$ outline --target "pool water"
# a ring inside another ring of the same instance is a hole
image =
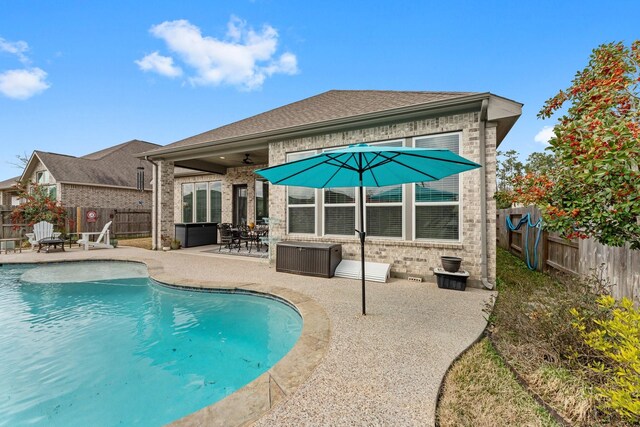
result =
[[[210,293],[171,289],[155,283],[141,273],[139,264],[115,263],[72,263],[52,267],[0,266],[0,426],[110,426],[121,425],[160,426],[220,400],[248,383],[267,370],[286,354],[298,339],[302,326],[300,315],[291,307],[277,300],[246,294]],[[86,280],[86,273],[95,277],[94,281],[75,281],[76,276]],[[47,277],[57,282],[40,283]],[[107,280],[103,276],[120,278]]]

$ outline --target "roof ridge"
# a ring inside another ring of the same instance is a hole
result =
[[[52,155],[61,156],[72,158],[79,158],[77,157],[72,155],[59,153],[45,151],[39,150],[34,150],[35,153]]]
[[[135,139],[128,141],[90,153],[79,157],[80,158],[87,160],[97,161],[120,150],[133,143],[142,143],[156,146],[161,147],[160,145],[146,141]]]

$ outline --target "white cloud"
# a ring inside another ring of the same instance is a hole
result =
[[[549,140],[555,136],[554,131],[554,127],[552,126],[545,126],[534,136],[534,141],[537,142],[547,145],[549,144]]]
[[[157,51],[146,56],[140,60],[136,60],[135,62],[142,71],[152,71],[165,76],[173,78],[182,75],[182,68],[173,65],[173,58],[160,55]]]
[[[10,42],[0,37],[0,51],[9,53],[17,56],[21,63],[25,64],[29,64],[30,62],[29,58],[23,53],[29,50],[28,44],[24,41]]]
[[[193,73],[187,80],[194,85],[230,85],[249,90],[259,88],[267,77],[277,74],[294,74],[298,72],[297,59],[293,53],[286,52],[277,57],[278,33],[272,26],[264,25],[260,31],[256,31],[239,18],[232,16],[227,25],[227,32],[224,40],[202,35],[201,29],[185,20],[167,21],[154,26],[150,30],[151,34],[160,39],[164,40],[167,46]]]
[[[30,69],[22,69],[10,70],[0,73],[0,93],[7,97],[15,99],[24,100],[29,98],[51,87],[46,81],[47,73],[39,68],[32,68]]]

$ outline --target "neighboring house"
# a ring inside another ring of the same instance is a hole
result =
[[[152,190],[151,185],[152,168],[150,163],[137,157],[139,153],[160,147],[159,145],[143,141],[133,140],[80,157],[38,151],[34,151],[19,179],[39,184],[47,189],[51,198],[61,202],[68,207],[109,208],[118,209],[151,209]],[[137,170],[140,166],[145,169],[144,192],[137,189]]]
[[[16,206],[20,204],[20,200],[18,196],[19,192],[17,188],[17,184],[20,179],[20,176],[17,176],[4,181],[0,182],[0,206]]]
[[[440,255],[455,255],[463,257],[463,268],[471,273],[471,282],[495,281],[496,236],[495,231],[496,208],[493,196],[495,189],[496,149],[521,114],[522,104],[488,93],[454,92],[347,91],[333,90],[182,140],[146,153],[157,165],[155,172],[160,177],[155,195],[154,246],[159,248],[161,237],[173,236],[175,222],[251,222],[270,217],[270,234],[284,240],[335,242],[342,244],[344,259],[359,259],[359,243],[354,229],[361,229],[357,216],[357,199],[355,189],[312,189],[269,185],[252,172],[256,169],[298,159],[326,150],[361,142],[393,146],[446,148],[483,165],[481,169],[446,178],[438,182],[366,189],[365,228],[367,233],[366,260],[392,264],[392,275],[431,277],[433,268],[440,266]],[[272,262],[276,255],[272,249],[269,256]]]

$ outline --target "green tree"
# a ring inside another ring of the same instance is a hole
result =
[[[518,160],[519,153],[515,150],[510,150],[506,152],[497,151],[496,179],[497,181],[497,190],[494,197],[496,200],[497,209],[503,209],[511,207],[513,198],[513,179],[517,176],[521,175],[524,167],[521,161]]]
[[[538,114],[539,118],[549,118],[569,102],[569,107],[554,128],[555,135],[550,141],[550,150],[554,156],[552,168],[546,171],[531,170],[516,181],[516,199],[523,203],[535,203],[541,208],[548,229],[558,231],[567,237],[593,237],[601,243],[617,247],[629,241],[633,249],[640,249],[640,174],[638,168],[640,161],[640,100],[638,89],[640,78],[640,41],[635,41],[628,47],[621,43],[604,44],[593,50],[588,65],[576,74],[571,86],[548,100]]]
[[[519,153],[515,150],[511,150],[504,152],[497,150],[497,168],[496,172],[497,184],[497,189],[501,191],[509,190],[513,190],[513,178],[516,176],[521,175],[524,169],[524,166],[522,162],[518,160]]]
[[[532,152],[527,158],[526,162],[524,166],[524,172],[527,173],[536,172],[540,174],[548,174],[550,170],[552,170],[554,166],[555,158],[553,154],[540,152]]]

